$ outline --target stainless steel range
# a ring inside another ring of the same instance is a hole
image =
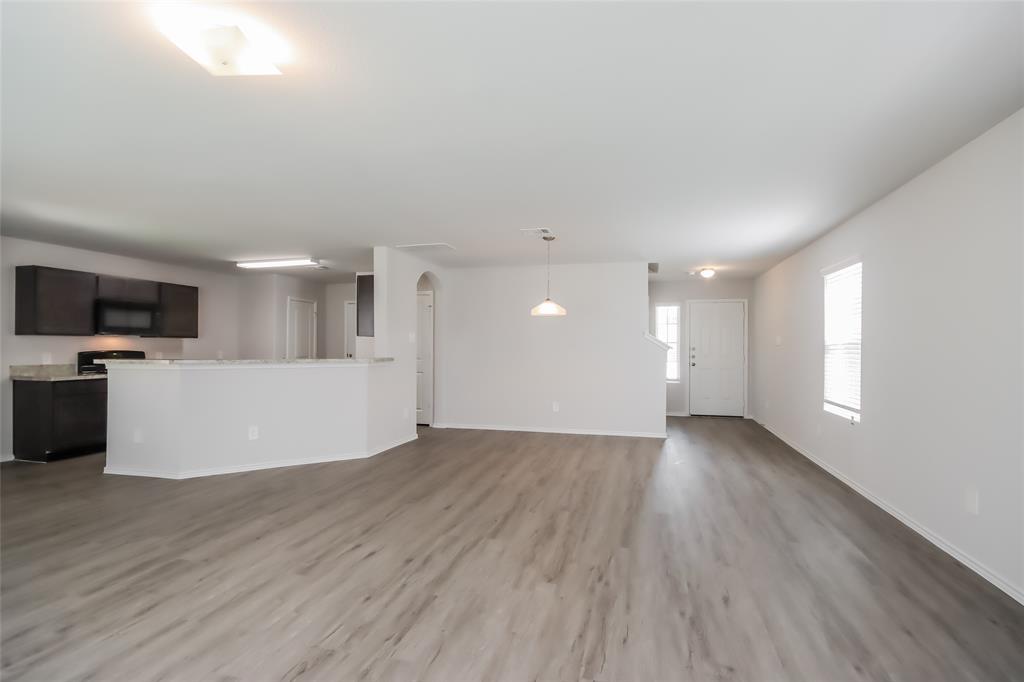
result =
[[[103,351],[82,351],[77,354],[77,372],[79,375],[94,374],[106,374],[107,370],[105,364],[95,362],[101,359],[145,359],[146,356],[144,351],[134,350],[105,350]]]

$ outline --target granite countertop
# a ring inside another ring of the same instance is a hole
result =
[[[179,367],[285,365],[366,365],[393,362],[393,358],[387,357],[371,358],[303,359],[260,359],[242,360],[190,359],[97,359],[95,362],[122,366]],[[72,364],[45,364],[41,365],[10,365],[10,380],[46,382],[103,380],[107,379],[107,374],[77,374],[77,367]]]
[[[97,359],[96,362],[114,366],[179,366],[183,367],[206,366],[238,366],[273,365],[363,365],[393,362],[393,357],[377,357],[373,358],[298,359],[253,359],[231,360],[203,359]]]
[[[72,364],[52,364],[48,365],[10,365],[10,380],[47,382],[64,381],[103,380],[107,378],[105,374],[94,374],[78,375],[76,366]]]

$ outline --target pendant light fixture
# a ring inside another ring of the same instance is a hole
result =
[[[551,242],[556,239],[554,235],[546,234],[542,237],[547,245],[547,280],[546,297],[544,301],[531,309],[531,316],[564,316],[568,313],[565,308],[550,299],[550,248]]]

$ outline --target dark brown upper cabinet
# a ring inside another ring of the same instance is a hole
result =
[[[178,338],[198,338],[198,315],[199,291],[197,287],[166,283],[159,283],[160,313],[160,336]]]
[[[159,282],[111,276],[102,274],[97,276],[97,299],[122,302],[157,305],[160,301]]]
[[[87,336],[95,334],[94,304],[97,290],[97,274],[39,266],[17,266],[16,270],[15,313],[15,333],[19,335],[70,335]]]
[[[153,310],[158,318],[154,333],[147,331],[148,335],[176,338],[198,338],[198,288],[190,286],[30,265],[16,267],[15,316],[15,333],[19,335],[69,335],[90,336],[96,334],[97,301],[118,303]]]
[[[368,337],[374,337],[374,276],[370,274],[363,274],[356,278],[357,336]]]

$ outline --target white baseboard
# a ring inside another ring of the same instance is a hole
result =
[[[1008,580],[933,531],[915,520],[897,507],[871,492],[838,470],[774,428],[762,422],[762,426],[789,446],[828,473],[886,512],[967,567],[1018,602],[1024,605],[1024,590],[1014,585]]]
[[[694,416],[687,412],[668,412],[667,415],[669,417],[689,417]],[[740,418],[747,419],[754,419],[753,415],[745,414]]]
[[[14,457],[13,454],[9,453],[2,453],[4,454],[0,454],[0,462],[14,461]]]
[[[158,478],[178,480],[191,477],[177,472],[171,472],[156,470],[125,467],[119,467],[105,466],[103,470],[103,474],[144,477],[151,478]],[[220,471],[216,473],[235,473],[231,471]]]
[[[373,456],[394,448],[417,439],[418,436],[415,432],[410,435],[408,435],[381,446],[374,448],[370,448],[364,456]]]
[[[105,466],[103,473],[117,475],[138,476],[179,480],[200,477],[238,473],[268,469],[367,458],[416,439],[418,435],[414,434],[382,446],[365,451],[298,459],[280,460],[223,467],[217,467],[174,472],[123,467]]]
[[[443,428],[477,430],[527,432],[575,435],[586,435],[632,437],[655,438],[666,439],[667,432],[643,432],[578,429],[551,427],[534,427],[499,425],[464,424],[446,423],[434,424],[434,428]]]

